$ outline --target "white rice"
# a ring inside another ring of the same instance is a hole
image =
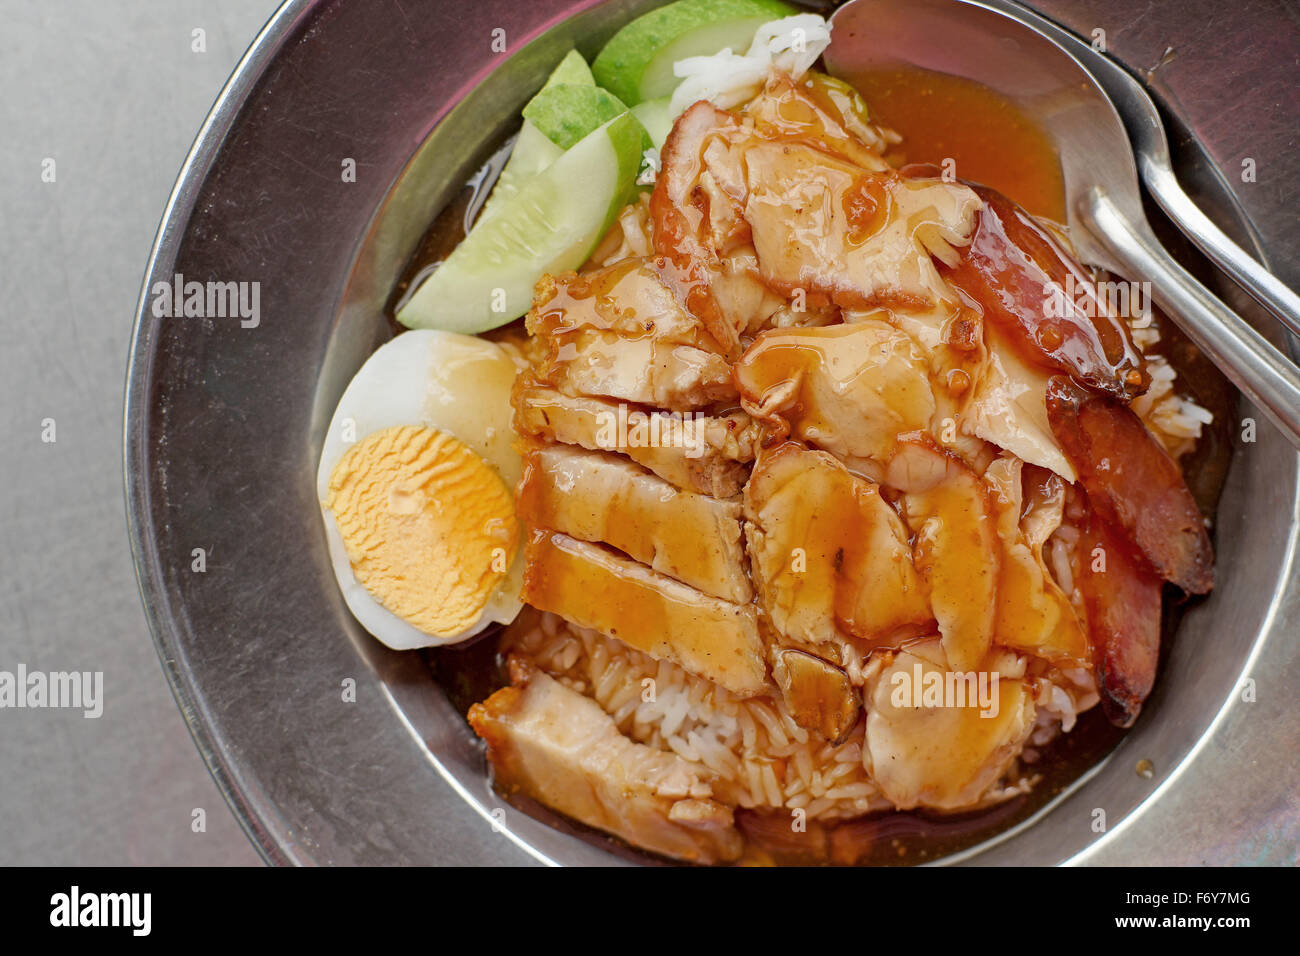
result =
[[[537,627],[511,630],[502,645],[503,652],[522,654],[567,685],[595,699],[629,739],[675,753],[711,777],[716,798],[739,807],[766,809],[802,809],[813,819],[847,818],[891,807],[874,786],[862,764],[864,722],[860,721],[846,742],[834,746],[798,726],[777,699],[766,697],[743,700],[667,661],[658,661],[598,633],[571,625],[554,615],[541,613]],[[643,694],[646,679],[653,680],[654,695]]]
[[[1151,313],[1128,320],[1135,342],[1145,354],[1151,381],[1148,391],[1131,402],[1130,406],[1174,458],[1178,458],[1192,451],[1201,436],[1203,427],[1212,423],[1214,418],[1210,411],[1176,391],[1177,372],[1162,354],[1147,354],[1160,340],[1158,328],[1154,326]]]
[[[836,746],[797,726],[777,697],[742,699],[670,662],[659,661],[594,631],[579,628],[552,614],[538,614],[536,626],[512,628],[502,642],[502,652],[526,657],[568,686],[594,699],[614,720],[622,733],[640,743],[679,755],[709,779],[716,799],[733,806],[766,810],[802,809],[809,819],[840,820],[893,807],[875,785],[863,762],[865,719],[860,719],[848,739]],[[1073,723],[1072,696],[1063,692],[1049,697],[1050,708],[1034,732],[1044,742],[1059,731],[1063,717]],[[1027,791],[1034,781],[1014,770],[980,798],[979,805],[986,806]],[[855,684],[867,679],[882,667],[881,654],[846,662]],[[648,679],[653,681],[654,695],[643,694]]]

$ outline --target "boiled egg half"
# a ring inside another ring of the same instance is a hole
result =
[[[323,444],[316,484],[333,568],[347,606],[359,622],[381,642],[397,650],[462,642],[496,622],[509,623],[519,614],[522,577],[521,532],[512,494],[523,465],[512,444],[510,393],[518,366],[510,350],[487,340],[433,329],[404,332],[375,352],[352,379],[339,402]]]

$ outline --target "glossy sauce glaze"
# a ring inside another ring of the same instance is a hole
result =
[[[1037,215],[1063,221],[1064,192],[1059,159],[1047,137],[1004,98],[982,86],[957,78],[908,69],[874,73],[854,78],[869,107],[871,120],[904,136],[888,157],[894,165],[955,161],[958,178],[991,185]],[[947,814],[928,812],[884,812],[833,825],[810,823],[808,833],[793,838],[788,815],[739,810],[736,821],[748,840],[743,864],[909,865],[938,859],[978,844],[1033,816],[1104,757],[1124,735],[1097,707],[1081,715],[1075,728],[1039,750],[1029,770],[1041,777],[1032,792],[978,812]],[[1191,484],[1203,509],[1212,514],[1231,449],[1223,424],[1233,396],[1207,362],[1171,328],[1161,347],[1180,374],[1191,372],[1194,397],[1216,414],[1216,423],[1198,449],[1186,459]],[[433,675],[460,713],[509,682],[497,648],[499,631],[492,631],[465,646],[430,649],[423,652]],[[467,188],[432,225],[394,295],[394,305],[408,285],[463,238],[462,214],[472,190]],[[524,801],[531,812],[556,826],[629,855],[621,842]],[[1161,623],[1163,652],[1167,653],[1182,609],[1167,597]],[[855,215],[868,222],[878,214],[877,196],[855,198]]]
[[[955,266],[940,266],[947,280],[970,300],[987,320],[998,325],[1027,360],[1051,371],[1066,373],[1089,387],[1128,400],[1146,390],[1150,380],[1126,323],[1097,292],[1089,273],[1039,225],[1000,193],[980,185],[975,189],[984,203],[973,239]],[[1049,287],[1060,291],[1048,296]]]
[[[903,139],[886,157],[895,165],[930,164],[943,168],[946,159],[953,161],[957,179],[986,184],[1016,201],[1034,215],[1065,222],[1064,181],[1059,157],[1049,137],[1009,99],[981,84],[964,78],[908,67],[871,71],[848,77],[867,102],[872,122],[896,131]]]

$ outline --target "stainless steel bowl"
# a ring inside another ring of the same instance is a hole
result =
[[[177,184],[150,260],[133,341],[127,390],[125,449],[129,526],[142,594],[165,670],[196,742],[244,827],[269,861],[298,863],[621,864],[640,857],[508,807],[489,789],[479,743],[434,683],[420,655],[386,651],[349,616],[333,581],[315,499],[314,474],[323,431],[348,378],[391,332],[381,310],[422,232],[482,159],[510,133],[523,103],[569,44],[591,56],[616,28],[656,0],[384,2],[380,0],[289,0],[257,39],[207,119]],[[1300,818],[1285,796],[1293,789],[1300,724],[1284,681],[1300,668],[1294,636],[1300,605],[1293,569],[1299,485],[1296,454],[1261,420],[1256,443],[1239,446],[1218,513],[1219,589],[1186,616],[1143,719],[1110,756],[1029,823],[962,855],[982,863],[1294,861]],[[149,290],[178,273],[187,280],[260,282],[261,324],[245,329],[237,319],[155,318]],[[1176,129],[1180,173],[1212,215],[1241,242],[1253,234],[1194,138]],[[1225,762],[1243,755],[1239,791],[1206,803],[1196,781],[1224,779]],[[1238,688],[1248,676],[1258,681],[1256,703],[1242,702]],[[1217,290],[1253,318],[1252,305],[1220,282]],[[508,53],[492,53],[494,29],[505,29]],[[340,175],[346,159],[356,160],[356,183]],[[1140,758],[1152,761],[1153,778],[1134,772]],[[1106,811],[1106,831],[1095,831],[1096,808]],[[195,549],[202,548],[207,570],[195,571]],[[355,680],[355,703],[344,699],[347,680]]]

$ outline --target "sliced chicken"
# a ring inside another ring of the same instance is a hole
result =
[[[728,363],[718,354],[689,346],[657,341],[651,338],[630,339],[611,331],[586,328],[550,336],[547,353],[536,373],[539,381],[568,394],[604,397],[680,411],[695,409],[736,398]]]
[[[999,458],[986,470],[985,479],[991,487],[1001,548],[1000,576],[994,642],[1046,659],[1061,668],[1090,667],[1092,650],[1070,602],[1048,573],[1041,555],[1042,544],[1053,529],[1041,524],[1041,510],[1032,536],[1022,528],[1021,516],[1025,505],[1022,489],[1022,462],[1009,458]],[[1057,489],[1058,497],[1063,497],[1064,489]]]
[[[745,490],[746,535],[753,576],[761,604],[776,631],[803,645],[824,645],[840,633],[875,643],[897,642],[934,625],[922,581],[913,568],[906,530],[875,484],[853,475],[831,456],[789,442],[760,459]]]
[[[505,687],[469,710],[470,725],[486,741],[496,787],[507,793],[519,792],[573,819],[665,856],[695,863],[717,863],[737,859],[744,843],[735,828],[731,809],[711,800],[712,789],[696,768],[677,755],[639,744],[623,736],[597,703],[538,671],[530,672],[525,686]]]
[[[567,395],[519,378],[511,399],[515,408],[514,427],[522,435],[579,446],[591,450],[604,450],[622,453],[678,487],[722,498],[738,495],[749,472],[747,463],[755,458],[758,428],[749,417],[740,411],[724,416],[693,415],[688,417],[635,408],[606,399]]]
[[[780,649],[774,652],[773,677],[781,691],[785,705],[795,722],[834,743],[839,743],[846,739],[856,724],[861,710],[861,700],[847,673],[841,668],[821,658],[797,649]]]
[[[1025,681],[991,669],[980,672],[950,668],[938,641],[913,645],[895,657],[869,685],[864,762],[880,789],[900,810],[926,806],[945,811],[972,807],[1005,775],[1034,726],[1035,706]],[[963,699],[966,706],[953,706]]]
[[[624,458],[562,445],[551,445],[532,449],[525,455],[524,473],[517,492],[518,515],[528,526],[559,531],[585,541],[607,543],[654,569],[725,600],[746,604],[753,596],[744,562],[740,504],[680,490]]]
[[[1041,367],[1028,362],[1006,341],[1005,333],[993,327],[986,330],[985,337],[988,347],[988,361],[981,376],[975,381],[971,398],[964,410],[963,426],[977,436],[1013,453],[1023,460],[1050,469],[1072,484],[1078,475],[1051,429],[1046,409],[1046,393],[1049,374]]]
[[[913,435],[902,440],[885,476],[888,484],[904,492],[901,508],[913,533],[913,563],[928,587],[931,608],[938,623],[947,658],[955,669],[968,670],[980,665],[991,645],[995,630],[1001,557],[995,510],[989,487],[983,479],[955,456],[941,449],[925,435]]]
[[[968,187],[939,180],[908,180],[894,173],[875,173],[798,143],[754,141],[744,152],[748,191],[744,209],[764,281],[788,297],[799,291],[824,297],[844,308],[865,309],[883,304],[923,308],[953,295],[931,261],[934,251],[953,257],[951,248],[969,242],[980,200]]]
[[[792,436],[831,452],[852,466],[865,459],[876,463],[876,472],[892,457],[898,433],[929,428],[936,407],[928,374],[929,357],[911,337],[879,318],[866,318],[858,322],[818,328],[773,330],[760,334],[735,367],[735,382],[748,413],[770,424],[777,437]],[[869,463],[854,469],[873,473]]]
[[[930,426],[931,437],[967,461],[974,461],[987,455],[985,439],[972,434],[966,411],[971,399],[972,385],[983,377],[989,354],[985,346],[982,320],[975,311],[955,301],[941,301],[926,309],[891,308],[866,311],[843,310],[844,322],[855,323],[872,320],[883,320],[911,337],[929,358],[928,370],[935,407]]]
[[[880,155],[888,145],[878,129],[863,118],[866,110],[853,88],[822,74],[811,75],[803,82],[796,82],[787,74],[776,72],[770,76],[764,90],[744,107],[744,115],[752,120],[759,135],[769,139],[799,142],[834,154],[866,170],[880,173],[890,168]]]
[[[739,605],[707,595],[602,546],[554,532],[534,530],[526,547],[523,601],[541,610],[551,611],[580,626],[592,628],[660,660],[668,660],[745,698],[768,689],[763,646],[759,636],[756,612],[752,605]]]

